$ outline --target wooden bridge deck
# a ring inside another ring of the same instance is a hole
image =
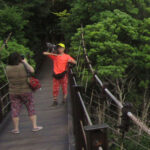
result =
[[[38,132],[34,133],[31,131],[32,129],[31,123],[27,115],[27,112],[25,108],[22,111],[20,115],[20,134],[15,135],[9,132],[12,128],[12,121],[8,121],[8,122],[3,130],[0,134],[0,150],[69,150],[68,125],[68,111],[67,106],[60,105],[55,108],[51,108],[52,100],[52,75],[51,77],[52,72],[49,70],[53,70],[50,66],[50,62],[49,60],[44,63],[42,69],[41,67],[41,72],[39,75],[42,85],[42,90],[37,92],[34,94],[35,100],[35,108],[37,113],[38,119],[38,124],[43,126],[45,128],[44,129]],[[59,104],[61,101],[61,97],[59,97]]]

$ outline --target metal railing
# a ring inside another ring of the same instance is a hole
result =
[[[8,113],[10,110],[10,103],[8,89],[8,83],[7,83],[1,87],[0,90],[0,124],[4,118]]]

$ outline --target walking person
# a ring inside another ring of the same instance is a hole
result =
[[[76,64],[76,61],[69,55],[65,53],[65,45],[63,43],[59,43],[57,46],[57,48],[58,54],[46,52],[43,52],[44,55],[46,55],[53,60],[54,67],[53,72],[53,106],[59,105],[58,104],[58,100],[57,100],[59,92],[60,85],[62,87],[63,93],[63,97],[62,104],[65,104],[66,102],[67,96],[67,92],[68,78],[67,69],[68,63]]]
[[[6,71],[9,82],[9,92],[11,104],[12,118],[14,126],[14,128],[11,132],[15,134],[16,134],[20,133],[19,128],[19,114],[21,110],[22,105],[24,104],[26,107],[28,111],[28,114],[31,120],[33,128],[32,131],[38,131],[43,129],[43,127],[39,126],[37,126],[37,118],[35,113],[34,104],[34,99],[32,93],[32,91],[27,82],[27,73],[25,69],[24,64],[25,64],[29,72],[34,73],[34,70],[32,66],[28,64],[27,60],[25,59],[22,60],[20,54],[16,52],[11,54],[10,55],[8,59],[8,64],[6,68]]]

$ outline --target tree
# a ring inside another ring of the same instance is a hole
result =
[[[101,78],[105,81],[107,80],[110,85],[112,91],[119,99],[123,103],[126,101],[132,102],[136,107],[137,112],[141,117],[142,121],[148,124],[148,117],[150,105],[150,97],[149,93],[150,79],[149,75],[150,65],[150,53],[149,22],[149,18],[145,18],[144,20],[137,19],[126,13],[119,10],[112,11],[105,11],[100,13],[99,16],[96,16],[98,22],[91,25],[86,25],[84,29],[84,36],[88,55],[95,69],[98,73]],[[80,43],[79,39],[81,35],[81,31],[79,28],[78,31],[72,38],[71,46],[72,48],[72,52],[75,56],[77,50]],[[118,110],[118,126],[121,121],[121,112],[122,111]],[[141,130],[139,130],[139,134],[141,134]]]
[[[68,2],[71,8],[69,11],[70,15],[65,17],[61,19],[60,25],[62,30],[65,34],[64,35],[68,44],[70,41],[72,35],[78,30],[75,30],[81,26],[81,24],[84,26],[91,24],[96,23],[99,21],[99,16],[102,12],[107,11],[113,11],[116,9],[117,9],[126,13],[137,19],[137,18],[142,20],[150,16],[150,4],[149,0],[105,0],[93,0],[95,1],[87,0],[74,0],[70,2]]]
[[[0,53],[0,80],[1,78],[0,83],[5,82],[6,79],[4,69],[7,63],[8,56],[12,53],[14,52],[18,52],[19,54],[24,55],[27,59],[29,55],[30,57],[29,61],[32,66],[35,67],[36,65],[34,60],[33,57],[34,54],[33,53],[29,48],[25,47],[22,45],[17,43],[17,41],[13,40],[14,41],[9,41],[8,44],[7,48],[2,49],[2,51]],[[0,41],[0,44],[2,44],[2,41]]]
[[[125,98],[131,98],[130,101],[133,102],[133,97],[125,97],[132,93],[131,86],[139,87],[137,80],[140,75],[145,80],[145,73],[140,73],[144,70],[149,70],[148,65],[149,67],[149,46],[145,42],[149,41],[149,37],[147,35],[144,40],[141,30],[145,34],[143,30],[143,23],[139,20],[134,19],[129,15],[125,13],[118,10],[114,10],[114,12],[107,11],[102,13],[99,17],[100,22],[92,25],[87,25],[84,29],[85,35],[86,45],[88,52],[89,57],[100,76],[106,80],[108,80],[115,89],[115,94],[117,94],[122,104],[125,100]],[[79,44],[78,39],[80,35],[80,29],[72,39],[72,49],[77,50]],[[142,98],[138,98],[137,101],[142,102]],[[138,91],[136,87],[137,93],[133,95],[138,95]],[[143,81],[140,77],[140,82]],[[141,74],[138,76],[137,78],[137,74]],[[148,79],[143,82],[145,82],[150,79]],[[145,58],[146,55],[147,61]],[[141,71],[138,73],[136,72]],[[142,41],[143,38],[143,43]],[[150,105],[145,105],[148,106]]]
[[[6,37],[11,31],[13,34],[13,38],[14,38],[20,42],[21,43],[25,44],[27,41],[24,37],[25,32],[23,30],[25,26],[28,22],[28,21],[23,19],[22,15],[22,11],[21,11],[16,7],[11,7],[5,6],[4,8],[0,10],[0,33],[1,37],[0,38],[1,40],[5,38],[6,38]]]

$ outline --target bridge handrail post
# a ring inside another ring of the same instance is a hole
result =
[[[87,145],[88,149],[86,150],[108,150],[108,146],[107,131],[108,125],[106,124],[101,124],[103,125],[98,125],[86,126],[84,127],[87,137]]]

